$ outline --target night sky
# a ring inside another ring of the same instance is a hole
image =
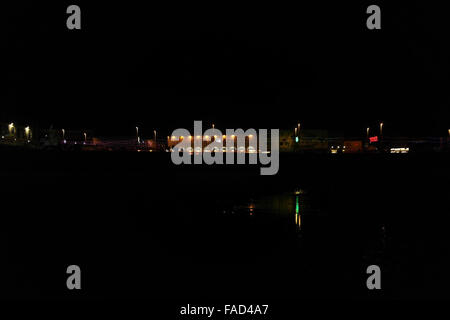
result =
[[[339,130],[349,135],[364,135],[366,126],[376,126],[380,120],[385,122],[385,134],[436,136],[444,136],[450,126],[449,115],[450,37],[445,8],[427,1],[313,1],[299,5],[274,3],[245,6],[225,2],[182,6],[173,3],[163,8],[140,2],[60,1],[43,4],[39,1],[18,1],[4,7],[1,22],[2,39],[0,48],[3,53],[0,122],[32,123],[43,127],[88,128],[101,135],[133,135],[135,125],[139,126],[150,135],[153,129],[191,128],[195,119],[215,123],[217,128],[293,128],[299,119],[304,127]],[[66,26],[66,7],[77,3],[82,9],[82,31],[68,30]],[[366,7],[377,3],[382,9],[382,30],[367,30],[366,25]]]

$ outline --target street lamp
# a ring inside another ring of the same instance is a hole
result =
[[[87,140],[87,136],[86,132],[82,133],[84,134],[84,142],[86,145]]]
[[[380,135],[382,138],[383,134],[383,127],[384,123],[382,121],[380,124]]]
[[[157,144],[156,140],[157,136],[156,130],[154,130],[154,135],[155,145],[155,149],[157,145]]]
[[[137,142],[140,143],[139,134],[139,129],[136,125],[136,130]]]
[[[15,131],[14,123],[10,123],[8,126],[9,133],[12,134],[13,134],[13,131]]]
[[[30,137],[30,133],[31,131],[29,126],[28,125],[25,129],[25,135],[27,139],[28,141]]]
[[[371,127],[367,127],[366,132],[367,138],[369,138],[370,128]]]

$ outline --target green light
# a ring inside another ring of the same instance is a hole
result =
[[[296,214],[300,213],[299,212],[299,196],[296,196]]]
[[[297,135],[295,138],[295,142],[298,143],[299,141],[299,139]]]

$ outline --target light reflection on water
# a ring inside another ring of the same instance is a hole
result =
[[[299,202],[299,197],[300,197],[297,193],[295,196],[296,205],[295,208],[295,223],[297,227],[301,230],[301,218]]]
[[[303,213],[315,210],[311,210],[311,205],[308,201],[307,191],[300,189],[295,189],[294,191],[277,194],[260,196],[258,197],[250,198],[244,203],[232,206],[232,207],[229,211],[224,210],[224,213],[240,214],[254,216],[265,214],[272,215],[277,215],[288,218],[290,222],[288,223],[294,223],[298,230],[302,229]]]

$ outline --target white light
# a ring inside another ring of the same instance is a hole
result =
[[[390,151],[390,153],[407,153],[409,152],[409,148],[391,148]]]

